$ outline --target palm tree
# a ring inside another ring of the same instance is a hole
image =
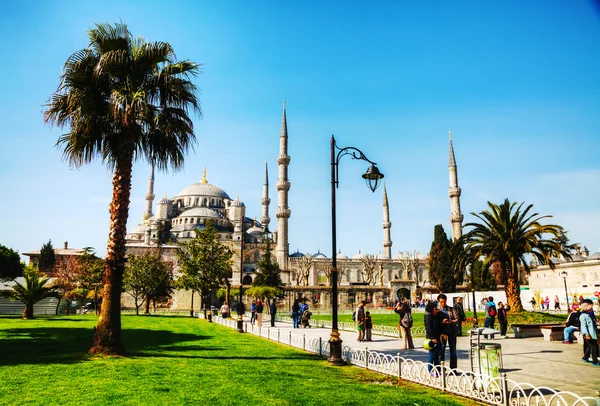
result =
[[[12,286],[13,291],[10,291],[6,294],[9,298],[23,302],[26,306],[23,315],[23,319],[34,319],[33,310],[34,304],[47,297],[52,291],[52,289],[49,285],[49,278],[41,274],[36,268],[29,267],[24,270],[24,283],[23,285],[17,282]]]
[[[68,58],[64,66],[60,85],[46,105],[45,122],[62,128],[66,127],[70,130],[58,139],[56,146],[63,151],[63,156],[72,166],[80,167],[98,158],[113,172],[112,180],[113,192],[110,207],[110,223],[101,310],[90,353],[124,354],[121,333],[120,304],[124,266],[126,225],[128,217],[133,161],[144,158],[159,169],[180,168],[183,164],[185,153],[195,141],[192,122],[189,116],[190,110],[201,115],[197,89],[190,79],[200,73],[200,65],[189,61],[177,61],[172,46],[163,42],[147,42],[141,38],[133,38],[125,23],[118,23],[113,26],[108,24],[98,24],[88,32],[90,43],[88,48],[77,51]]]
[[[498,205],[488,202],[489,209],[478,214],[472,213],[482,223],[467,223],[464,227],[473,227],[457,241],[456,247],[464,247],[464,251],[459,254],[454,266],[458,269],[465,269],[467,264],[472,264],[482,257],[486,271],[493,264],[497,262],[500,266],[500,274],[508,302],[512,310],[519,311],[523,309],[520,296],[520,285],[523,271],[528,273],[530,270],[526,256],[531,255],[541,264],[547,264],[554,270],[554,265],[550,260],[551,256],[558,254],[570,259],[569,253],[564,250],[560,243],[560,237],[566,233],[559,225],[543,225],[539,221],[553,216],[541,216],[537,213],[529,213],[534,205],[529,205],[524,208],[524,203],[518,204],[505,199],[502,204]]]

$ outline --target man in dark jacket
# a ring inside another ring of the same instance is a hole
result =
[[[566,326],[564,330],[564,339],[563,344],[572,344],[573,342],[571,335],[574,331],[579,331],[580,327],[580,317],[581,313],[580,310],[575,310],[570,313],[566,321]]]
[[[444,336],[441,342],[440,357],[441,361],[445,361],[445,352],[447,346],[450,352],[450,369],[457,369],[457,353],[456,349],[457,341],[457,326],[459,317],[454,308],[447,305],[447,296],[443,293],[438,295],[437,300],[438,300],[441,319],[441,323],[442,333]]]
[[[275,299],[273,299],[271,304],[270,305],[271,324],[271,327],[275,327],[275,320],[277,309]]]
[[[457,330],[457,334],[458,336],[462,336],[462,324],[465,320],[466,322],[466,317],[463,306],[461,297],[457,297],[454,306],[454,308],[458,316]]]
[[[426,338],[432,341],[435,345],[429,349],[428,360],[428,371],[431,372],[434,366],[440,365],[440,343],[442,331],[441,323],[442,317],[440,316],[440,312],[436,305],[432,302],[431,302],[426,305],[425,310],[424,322],[426,333]]]

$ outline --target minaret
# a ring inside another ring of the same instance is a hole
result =
[[[383,220],[384,242],[383,240],[384,254],[385,258],[391,259],[391,249],[392,245],[391,236],[391,227],[392,223],[389,220],[389,207],[387,193],[385,183],[384,184],[383,212]]]
[[[269,205],[271,201],[269,197],[268,189],[269,185],[268,178],[268,164],[266,160],[265,165],[265,171],[263,187],[263,196],[261,200],[262,206],[262,215],[260,221],[264,225],[265,229],[268,228],[269,222],[270,224],[270,219],[268,211],[269,209]]]
[[[144,223],[153,215],[152,210],[152,206],[155,196],[153,192],[154,188],[154,164],[151,165],[149,180],[148,181],[147,192],[145,196],[146,204],[146,209],[143,217]]]
[[[278,220],[276,258],[280,269],[284,270],[288,269],[288,222],[291,212],[288,206],[288,194],[290,187],[290,183],[288,179],[288,166],[290,162],[290,157],[287,153],[288,147],[288,140],[286,114],[286,103],[284,99],[281,130],[280,135],[280,152],[277,158],[279,169],[279,177],[277,182],[278,200],[278,206],[276,212],[276,216]]]
[[[449,175],[450,185],[448,193],[450,198],[451,208],[451,214],[450,218],[452,225],[452,233],[454,242],[462,236],[462,226],[463,216],[461,212],[460,203],[461,190],[458,185],[458,180],[457,169],[452,141],[452,136],[450,131],[449,133]]]

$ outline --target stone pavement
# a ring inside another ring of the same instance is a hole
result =
[[[600,396],[600,367],[585,363],[581,360],[583,353],[583,347],[578,344],[566,345],[559,341],[545,341],[541,338],[516,339],[510,336],[506,339],[482,340],[482,342],[492,342],[501,344],[504,371],[509,379],[521,383],[529,383],[539,387],[548,387],[556,390],[569,391],[581,396]],[[394,355],[400,352],[401,356],[420,361],[427,362],[428,351],[422,348],[423,338],[415,338],[414,343],[417,348],[412,350],[399,350],[399,340],[391,337],[373,335],[373,342],[357,342],[355,332],[340,331],[344,346],[363,349],[367,347],[371,350]],[[458,361],[458,368],[464,371],[471,371],[469,352],[469,337],[458,337],[457,349]],[[320,337],[326,342],[329,338],[330,329],[314,328],[295,329],[298,335],[306,334],[307,338]],[[291,323],[277,322],[275,327],[285,331],[292,329]],[[268,314],[263,322],[263,327],[271,326]],[[449,362],[449,354],[447,349],[446,362]]]

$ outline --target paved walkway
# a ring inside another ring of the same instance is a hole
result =
[[[545,386],[556,390],[569,391],[581,396],[600,396],[600,367],[585,363],[581,359],[583,354],[582,346],[578,344],[566,345],[559,341],[545,341],[541,338],[517,339],[510,337],[506,339],[497,339],[492,342],[502,344],[503,366],[508,378],[521,383],[529,383],[539,387]],[[356,342],[356,333],[340,331],[344,344],[356,348],[363,348],[395,355],[400,352],[402,356],[416,360],[427,362],[428,351],[422,348],[422,338],[415,338],[414,343],[417,348],[413,350],[399,350],[399,340],[391,337],[373,335],[373,342]],[[458,337],[457,349],[458,359],[458,368],[464,371],[471,371],[469,355],[469,337]],[[320,337],[326,342],[329,338],[330,329],[312,328],[294,330],[300,335],[304,334],[308,337]],[[283,331],[292,329],[291,323],[277,322],[275,326]],[[263,327],[270,326],[269,315],[263,323]],[[447,363],[450,356],[447,352]],[[491,340],[481,340],[487,342]]]

